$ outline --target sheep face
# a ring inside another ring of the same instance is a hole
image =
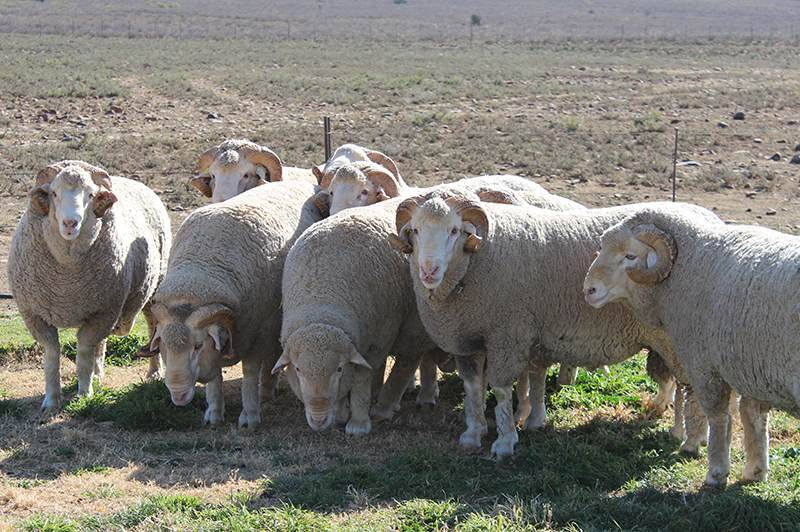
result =
[[[150,356],[160,351],[165,361],[165,383],[170,392],[173,403],[180,406],[186,405],[193,399],[195,383],[200,382],[209,382],[217,376],[224,360],[233,360],[234,356],[232,347],[236,328],[235,316],[231,310],[220,304],[210,304],[194,309],[189,305],[179,305],[167,311],[164,305],[157,304],[152,307],[153,314],[157,321],[157,326],[149,347]]]
[[[48,215],[53,228],[56,228],[61,237],[68,241],[75,240],[83,232],[86,238],[92,241],[94,237],[87,234],[96,228],[94,221],[104,215],[108,209],[118,199],[105,187],[97,184],[87,170],[78,166],[67,166],[57,174],[52,181],[43,183],[30,191],[29,196],[31,203],[41,214]],[[104,177],[108,179],[107,174],[103,173]]]
[[[460,196],[445,198],[434,195],[426,199],[412,198],[403,202],[398,208],[396,221],[400,238],[405,240],[409,247],[401,247],[394,239],[390,240],[403,251],[408,252],[413,250],[412,265],[412,273],[417,275],[425,288],[435,290],[440,286],[446,273],[456,261],[463,262],[465,258],[461,250],[471,253],[476,252],[482,239],[478,234],[485,233],[489,225],[485,213],[475,201]]]
[[[227,150],[209,167],[209,185],[212,191],[212,199],[213,203],[224,201],[268,181],[266,170],[263,166],[242,159],[236,150]]]
[[[662,281],[668,276],[676,257],[677,249],[674,239],[669,235],[650,223],[630,227],[623,222],[605,231],[601,241],[601,249],[589,269],[584,282],[584,295],[587,302],[598,309],[608,303],[621,300],[629,300],[637,285],[653,285]]]
[[[337,170],[327,190],[330,201],[330,214],[333,215],[343,210],[350,208],[367,206],[390,198],[392,194],[397,195],[397,187],[387,187],[384,183],[387,179],[393,182],[393,177],[380,169],[365,167],[367,165],[352,165],[348,164],[341,167]],[[362,168],[367,169],[369,175],[365,174]]]
[[[287,378],[292,388],[304,404],[308,424],[315,432],[327,429],[335,419],[336,407],[349,390],[353,380],[353,365],[360,365],[371,369],[371,367],[357,351],[350,340],[341,329],[326,324],[312,324],[295,331],[284,344],[284,352],[273,369],[274,374],[287,367]]]

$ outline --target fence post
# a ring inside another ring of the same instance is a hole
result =
[[[676,200],[676,169],[677,163],[678,141],[678,128],[675,128],[675,139],[673,159],[672,189],[672,201],[675,202]]]
[[[325,157],[326,165],[329,160],[332,154],[331,151],[331,128],[330,117],[324,117],[324,141]]]

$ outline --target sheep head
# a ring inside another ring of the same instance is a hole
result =
[[[629,299],[632,290],[637,285],[654,285],[666,279],[671,270],[677,255],[677,246],[673,237],[652,224],[642,224],[631,226],[623,222],[607,230],[602,238],[600,251],[595,257],[587,273],[584,283],[584,294],[586,299],[592,306],[599,308],[610,302]]]
[[[173,403],[180,406],[188,404],[194,396],[194,387],[197,382],[208,382],[224,361],[234,360],[233,346],[236,330],[236,317],[231,309],[219,303],[214,303],[195,307],[187,303],[177,305],[167,308],[164,304],[156,303],[151,308],[156,324],[155,332],[148,345],[139,350],[139,356],[154,356],[161,352],[165,362],[165,383],[170,392]]]
[[[36,185],[28,194],[31,206],[44,216],[50,216],[52,223],[56,224],[59,234],[66,240],[75,240],[85,226],[92,225],[92,219],[102,218],[117,200],[116,196],[111,192],[111,179],[106,171],[82,161],[65,160],[42,169],[36,176]]]
[[[313,199],[315,205],[323,211],[323,206],[329,210],[330,216],[346,209],[371,205],[398,196],[400,187],[393,174],[383,167],[372,162],[360,161],[339,166],[331,179],[323,182],[321,190]]]
[[[398,235],[391,235],[389,241],[402,251],[415,254],[412,263],[416,263],[420,280],[426,288],[435,289],[440,285],[449,266],[459,248],[468,253],[478,252],[488,231],[489,225],[488,218],[478,198],[472,196],[458,195],[446,197],[436,193],[413,197],[402,202],[398,207],[396,217],[396,224]]]
[[[223,201],[250,189],[268,182],[280,181],[282,177],[282,165],[278,156],[270,150],[245,139],[229,139],[201,154],[199,162],[199,174],[190,183],[215,202]]]
[[[296,395],[303,401],[308,424],[314,430],[319,431],[327,429],[335,418],[336,406],[348,393],[353,381],[353,365],[360,365],[371,369],[371,367],[354,346],[352,341],[340,328],[325,324],[311,324],[294,331],[283,343],[284,349],[282,355],[272,370],[273,374],[280,372],[283,368],[287,368],[287,379]]]

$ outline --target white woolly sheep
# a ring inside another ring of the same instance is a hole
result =
[[[768,413],[771,406],[800,418],[800,368],[796,354],[800,349],[800,336],[797,329],[799,309],[796,295],[800,286],[800,238],[764,228],[748,226],[722,226],[690,212],[670,211],[646,206],[604,232],[599,254],[588,271],[584,285],[585,300],[599,309],[614,301],[625,301],[644,325],[667,329],[698,400],[709,421],[708,469],[705,482],[712,485],[725,484],[730,472],[731,419],[728,400],[732,389],[741,394],[740,416],[744,430],[745,465],[742,477],[748,481],[766,480],[768,473]]]
[[[541,375],[552,362],[591,367],[621,362],[646,347],[655,349],[664,359],[674,375],[684,376],[665,331],[643,327],[630,311],[620,305],[594,312],[582,298],[581,283],[603,230],[635,210],[634,206],[557,212],[529,207],[483,203],[473,196],[445,194],[435,191],[405,200],[398,207],[396,223],[398,234],[391,241],[404,251],[412,253],[409,260],[419,314],[428,333],[441,349],[454,355],[466,389],[465,410],[468,428],[459,440],[462,445],[479,447],[485,431],[483,365],[487,364],[487,377],[498,401],[495,411],[498,434],[491,451],[496,456],[511,455],[518,439],[511,410],[511,388],[532,357],[532,367],[538,374],[531,384],[543,383]],[[698,446],[703,436],[705,421],[687,406],[692,444]],[[532,394],[531,403],[537,406],[542,389]]]
[[[279,157],[272,151],[246,139],[229,139],[201,154],[199,162],[199,175],[192,179],[191,184],[214,202],[221,202],[254,187],[270,182],[298,180],[317,184],[317,179],[311,170],[293,167],[284,167]]]
[[[238,425],[252,428],[260,423],[259,371],[262,361],[272,367],[280,354],[281,290],[284,262],[290,248],[303,231],[322,217],[310,199],[318,189],[308,182],[280,182],[248,191],[229,200],[199,208],[186,218],[178,230],[172,250],[166,275],[154,297],[153,313],[158,325],[148,348],[139,351],[144,357],[160,350],[165,360],[165,381],[175,405],[186,405],[192,400],[196,382],[207,383],[206,392],[208,407],[203,418],[207,424],[216,425],[223,422],[222,367],[242,363],[242,394],[243,408]]]
[[[150,333],[154,330],[149,301],[164,275],[171,238],[170,224],[166,209],[155,193],[143,184],[119,176],[109,176],[105,170],[81,161],[66,160],[49,166],[38,173],[35,186],[28,194],[30,202],[16,229],[9,252],[8,275],[11,289],[25,323],[35,340],[44,346],[45,394],[42,409],[58,408],[61,397],[59,328],[78,328],[76,361],[79,394],[92,394],[92,377],[101,375],[107,337],[111,334],[122,336],[129,334],[139,310],[143,311]],[[152,359],[147,377],[160,373],[159,359]]]
[[[334,420],[344,422],[347,418],[345,397],[349,391],[352,413],[346,427],[348,434],[368,433],[371,427],[369,407],[371,370],[384,361],[389,354],[397,355],[396,369],[390,375],[372,412],[372,417],[390,419],[398,407],[404,386],[423,354],[435,347],[423,330],[416,310],[406,258],[385,241],[393,230],[395,211],[400,198],[366,207],[346,210],[311,227],[298,241],[287,258],[283,290],[284,321],[282,331],[283,354],[275,367],[276,371],[288,366],[287,377],[294,391],[304,403],[309,424],[314,430],[324,430]],[[488,176],[463,180],[443,187],[477,189],[493,184],[498,188],[505,182],[530,191],[529,200],[545,205],[573,207],[578,204],[552,195],[535,183],[511,176]]]
[[[321,190],[315,197],[315,203],[325,215],[327,209],[333,214],[352,207],[369,205],[400,195],[408,187],[402,178],[393,160],[385,154],[353,144],[345,144],[336,149],[329,162],[321,169],[317,167],[312,168],[319,181]]]

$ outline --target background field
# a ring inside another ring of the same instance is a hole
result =
[[[277,2],[94,5],[88,2],[3,2],[0,11],[0,292],[9,292],[5,271],[9,242],[37,170],[54,161],[77,157],[149,184],[169,207],[175,229],[191,210],[206,202],[188,184],[202,151],[226,138],[246,137],[273,148],[286,164],[306,167],[324,162],[322,120],[332,117],[334,145],[355,141],[391,155],[410,184],[423,186],[479,174],[511,173],[526,176],[555,192],[593,206],[671,199],[676,132],[678,137],[675,197],[714,209],[725,219],[800,234],[798,195],[800,125],[799,2],[494,2]],[[798,423],[780,414],[772,424],[772,479],[760,487],[738,483],[742,454],[737,428],[731,484],[726,491],[701,488],[706,459],[683,456],[667,433],[670,419],[658,420],[645,407],[654,385],[643,376],[643,357],[612,370],[610,377],[582,373],[577,387],[548,394],[550,425],[539,434],[523,434],[514,459],[498,463],[487,460],[493,427],[478,452],[459,450],[461,387],[456,376],[443,380],[441,401],[434,409],[417,409],[409,393],[394,421],[377,425],[367,438],[348,438],[341,427],[315,434],[306,426],[301,406],[285,385],[275,403],[263,404],[264,425],[255,432],[237,430],[240,372],[226,371],[229,424],[215,431],[201,427],[203,402],[183,410],[171,406],[162,383],[143,383],[144,366],[124,360],[109,367],[96,404],[73,402],[53,418],[38,413],[44,389],[40,347],[31,344],[11,300],[0,305],[0,405],[9,412],[0,419],[0,529],[65,530],[375,529],[382,530],[797,530],[798,513]],[[65,359],[62,375],[69,394],[75,365]],[[470,28],[471,14],[481,15],[481,25]]]

